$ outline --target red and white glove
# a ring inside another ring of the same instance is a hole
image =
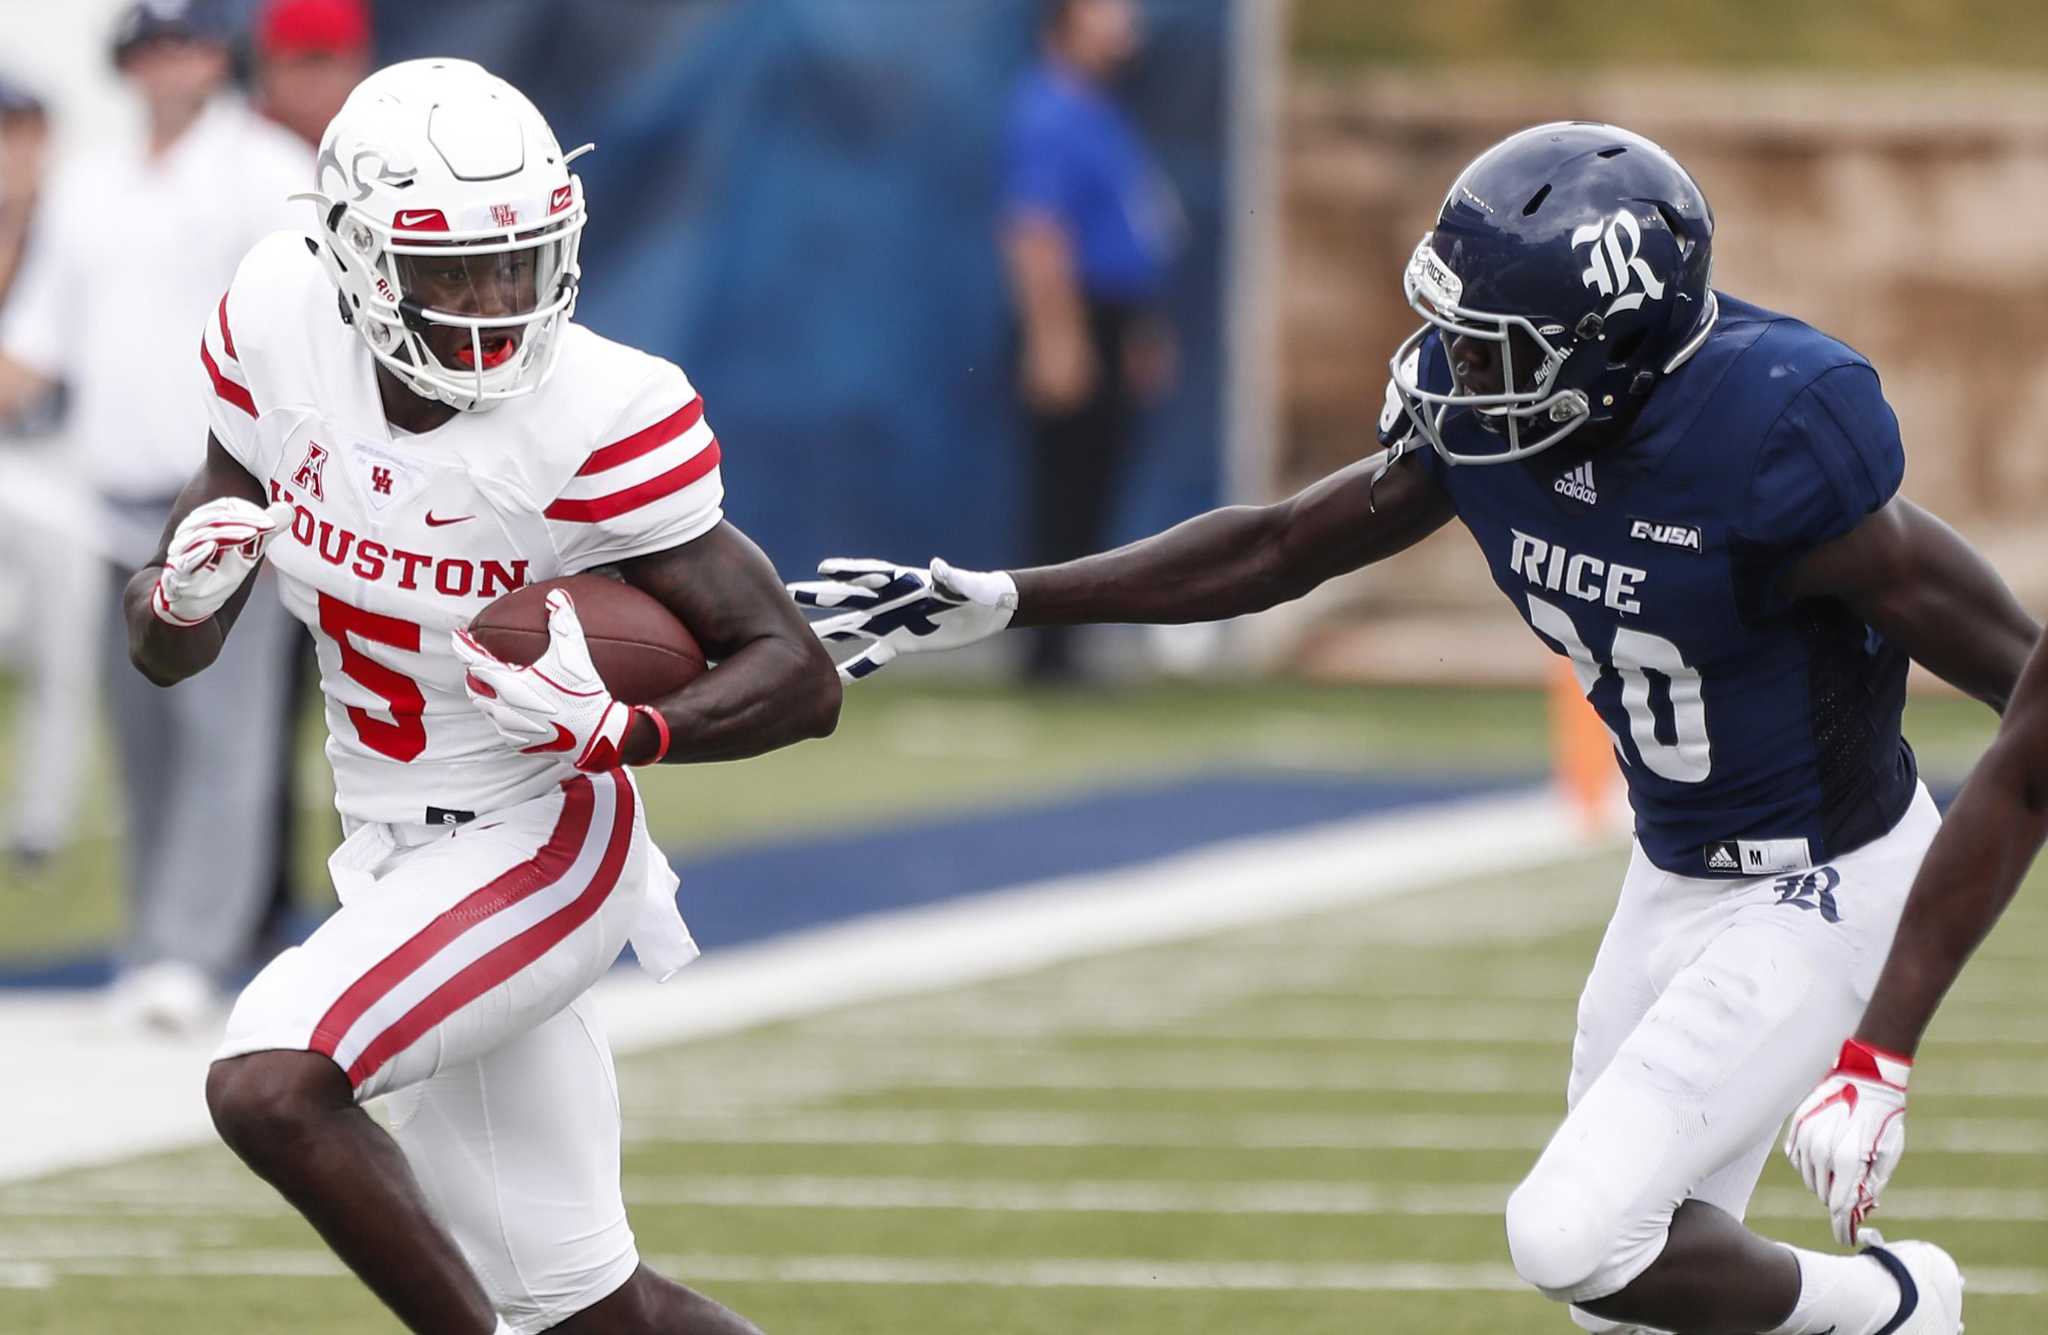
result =
[[[628,706],[613,697],[596,672],[571,597],[557,588],[546,595],[550,636],[547,650],[530,666],[513,665],[494,657],[463,629],[453,633],[454,650],[466,665],[465,688],[471,700],[513,747],[525,754],[560,753],[579,770],[596,773],[620,767],[623,741],[633,714],[646,714],[660,739],[655,761],[668,749],[668,728],[659,712],[647,706]]]
[[[1877,1211],[1880,1197],[1904,1151],[1907,1090],[1912,1061],[1866,1045],[1852,1038],[1844,1043],[1835,1066],[1793,1114],[1784,1149],[1795,1170],[1829,1210],[1836,1240],[1844,1246],[1854,1245],[1867,1219]]]
[[[178,627],[192,627],[207,621],[223,606],[260,563],[267,544],[292,523],[293,507],[280,501],[264,507],[239,498],[220,498],[198,506],[174,529],[151,601],[152,611],[161,620]]]

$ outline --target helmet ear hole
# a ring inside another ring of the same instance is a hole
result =
[[[1608,363],[1610,367],[1618,367],[1626,365],[1633,359],[1642,346],[1647,331],[1639,328],[1630,332],[1618,340],[1608,352]]]
[[[1655,207],[1664,224],[1676,241],[1681,257],[1689,256],[1694,242],[1683,228],[1681,221],[1668,206],[1660,202]]]

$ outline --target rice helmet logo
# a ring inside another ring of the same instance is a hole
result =
[[[1646,297],[1661,299],[1665,289],[1640,254],[1641,236],[1640,226],[1628,210],[1622,209],[1603,222],[1590,223],[1577,228],[1571,236],[1571,247],[1590,246],[1588,267],[1582,273],[1582,282],[1613,299],[1604,314],[1608,316],[1641,307]],[[1642,291],[1632,290],[1632,279],[1641,279]]]

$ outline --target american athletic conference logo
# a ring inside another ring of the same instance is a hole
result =
[[[1647,297],[1661,299],[1665,289],[1640,254],[1642,233],[1636,219],[1626,210],[1620,210],[1604,222],[1589,223],[1576,229],[1571,236],[1571,247],[1590,246],[1588,266],[1582,274],[1582,282],[1602,295],[1613,297],[1604,316],[1639,308]],[[1640,279],[1643,290],[1631,291],[1631,278]]]

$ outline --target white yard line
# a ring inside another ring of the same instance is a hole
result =
[[[865,1210],[953,1210],[1000,1213],[1070,1213],[1341,1216],[1374,1217],[1495,1217],[1503,1211],[1514,1184],[1384,1185],[1322,1181],[1264,1181],[1214,1183],[1123,1179],[1036,1181],[901,1177],[761,1176],[640,1176],[628,1182],[628,1201],[635,1207],[728,1207]],[[2048,1223],[2048,1191],[1993,1189],[1899,1189],[1886,1194],[1885,1213],[1897,1220]],[[1750,1217],[1779,1220],[1817,1218],[1822,1207],[1808,1194],[1787,1189],[1766,1189],[1753,1201]]]
[[[1232,1261],[1200,1262],[1136,1259],[1052,1258],[997,1262],[963,1259],[854,1256],[804,1256],[769,1258],[716,1255],[669,1255],[646,1258],[654,1268],[695,1281],[910,1286],[961,1286],[1015,1288],[1077,1288],[1320,1292],[1527,1292],[1527,1285],[1505,1264],[1442,1265],[1398,1262],[1378,1264],[1300,1264]],[[1981,1295],[2037,1295],[2048,1291],[2048,1271],[2025,1269],[1983,1269],[1969,1272],[1970,1292]]]
[[[1219,1116],[1086,1114],[1024,1109],[985,1109],[969,1112],[826,1110],[725,1117],[628,1112],[625,1129],[629,1140],[687,1143],[790,1145],[971,1145],[1028,1148],[1065,1148],[1093,1146],[1264,1149],[1523,1151],[1543,1148],[1558,1125],[1558,1115],[1501,1116],[1450,1114],[1427,1116]],[[2026,1156],[2048,1153],[2048,1121],[1946,1118],[1915,1132],[1915,1154]]]
[[[635,973],[610,976],[596,989],[617,1049],[627,1053],[872,1001],[1021,973],[1053,963],[1267,922],[1543,863],[1586,851],[1570,813],[1546,792],[1477,799],[1228,842],[1113,872],[1074,876],[924,908],[874,916],[715,954],[658,989]],[[171,1041],[126,1034],[107,1024],[99,997],[69,993],[0,998],[0,1050],[35,1079],[14,1082],[0,1105],[0,1183],[208,1142],[213,1135],[203,1103],[203,1077],[216,1036]],[[1518,931],[1541,932],[1550,920],[1535,910]]]

